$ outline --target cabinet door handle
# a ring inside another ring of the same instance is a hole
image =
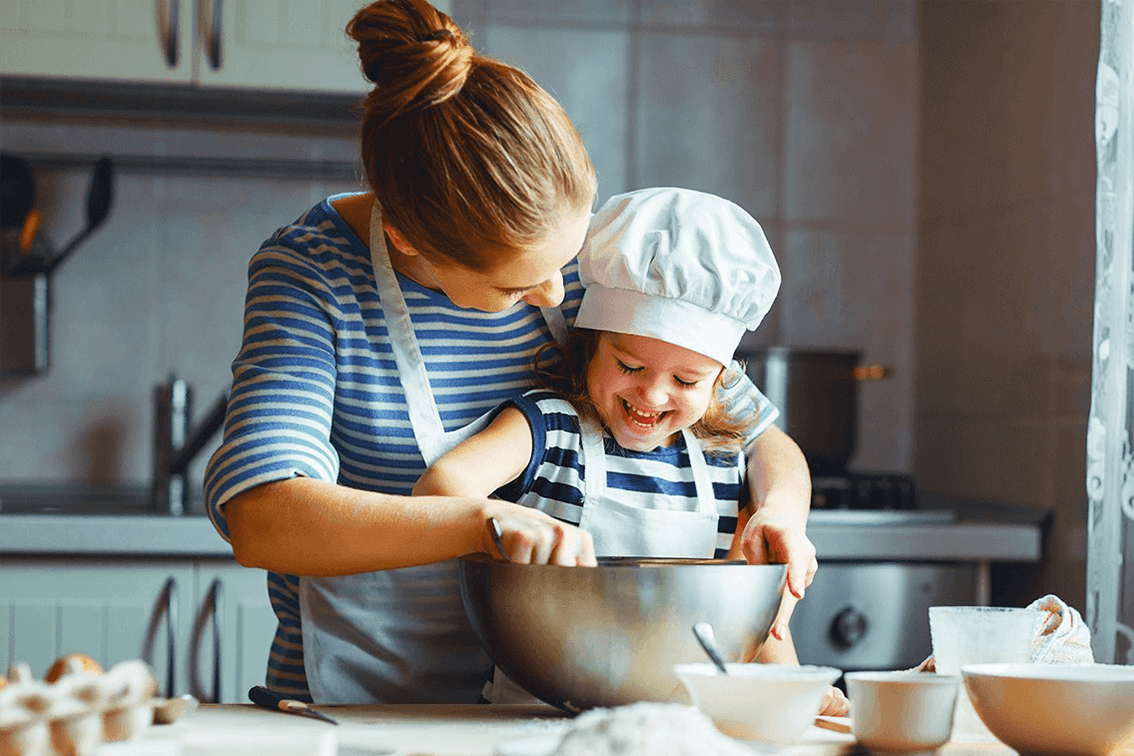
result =
[[[223,593],[222,584],[219,578],[213,580],[196,616],[190,651],[190,681],[191,693],[203,702],[212,703],[219,703],[221,698],[221,682],[222,678],[221,667],[223,628]],[[213,664],[212,685],[213,689],[211,697],[204,691],[204,687],[198,680],[200,643],[206,625],[211,621],[213,638]]]
[[[199,0],[200,27],[202,36],[202,44],[209,67],[214,70],[219,70],[223,62],[222,27],[223,5],[222,0]]]
[[[172,69],[177,67],[179,60],[179,38],[180,0],[155,0],[155,8],[158,25],[159,40],[167,67]]]
[[[169,577],[164,584],[155,606],[143,645],[142,658],[153,667],[153,656],[157,630],[163,617],[166,619],[166,638],[168,667],[166,677],[166,694],[168,698],[176,697],[176,649],[177,645],[176,638],[178,619],[177,583],[175,577]]]

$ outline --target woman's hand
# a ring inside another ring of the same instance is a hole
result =
[[[784,638],[795,606],[811,582],[818,567],[815,548],[806,535],[806,524],[811,498],[811,481],[806,459],[796,443],[780,429],[773,425],[763,432],[751,445],[748,456],[748,472],[752,514],[729,552],[739,551],[750,564],[784,563],[787,567],[780,608],[771,632],[775,638]]]
[[[493,502],[499,505],[491,508],[488,516],[495,519],[500,528],[506,554],[500,554],[487,522],[484,529],[484,552],[521,564],[550,564],[564,566],[597,566],[591,534],[575,526],[560,521],[539,510],[505,502]]]
[[[771,630],[773,636],[781,640],[788,636],[788,624],[796,604],[803,597],[805,590],[811,583],[818,568],[815,548],[805,534],[806,520],[794,509],[783,510],[766,500],[765,505],[749,517],[730,551],[730,556],[741,556],[750,564],[787,564],[786,577],[779,610]]]
[[[824,716],[848,716],[850,712],[850,706],[849,701],[841,689],[835,686],[830,686],[825,695],[824,700],[820,708],[819,715]]]

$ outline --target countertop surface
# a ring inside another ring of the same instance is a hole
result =
[[[545,705],[397,705],[316,707],[338,719],[338,727],[308,718],[241,705],[204,705],[170,725],[153,726],[137,741],[117,744],[121,750],[103,747],[106,756],[143,753],[188,756],[230,754],[294,754],[298,756],[380,756],[542,756],[551,752],[572,721],[560,711]],[[785,746],[750,744],[753,755],[838,756],[857,752],[853,736],[814,727],[796,744]],[[998,742],[980,743],[949,743],[940,750],[940,756],[1015,756],[1015,752]],[[1134,749],[1121,750],[1114,756],[1134,756]],[[131,746],[147,750],[126,750]]]
[[[821,560],[1038,562],[1042,553],[1043,532],[1050,515],[1044,510],[921,494],[921,510],[812,510],[807,531]],[[152,511],[143,491],[67,492],[55,495],[43,490],[0,490],[0,555],[87,555],[91,556],[232,558],[231,548],[202,514],[176,516]]]

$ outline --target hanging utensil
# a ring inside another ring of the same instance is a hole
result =
[[[0,227],[3,233],[3,254],[0,263],[0,271],[5,271],[21,262],[29,253],[39,225],[40,212],[34,208],[36,193],[34,178],[30,163],[23,158],[7,153],[0,153]]]
[[[95,163],[87,195],[86,210],[86,227],[74,237],[45,265],[44,272],[51,274],[63,261],[103,223],[109,214],[113,199],[113,163],[109,157],[104,156]]]
[[[113,164],[110,157],[104,156],[95,163],[87,193],[85,227],[60,250],[52,254],[47,244],[37,236],[40,219],[39,211],[31,207],[34,197],[34,183],[30,189],[23,185],[31,181],[30,166],[22,159],[5,155],[4,169],[13,166],[12,182],[4,188],[4,195],[18,190],[29,198],[15,201],[13,209],[5,209],[4,219],[5,229],[10,221],[19,231],[16,252],[6,252],[4,273],[15,276],[49,275],[57,269],[105,220],[109,214],[113,199]],[[19,222],[14,220],[19,214]],[[18,179],[19,186],[14,186]]]

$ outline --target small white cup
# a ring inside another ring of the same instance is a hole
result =
[[[945,675],[960,675],[960,666],[981,663],[1027,663],[1031,661],[1032,643],[1044,614],[1034,609],[978,606],[937,606],[929,608],[929,619],[936,672]],[[958,697],[952,739],[959,742],[996,742],[995,738],[976,713],[966,692],[965,693]]]
[[[848,672],[845,677],[851,709],[853,735],[868,751],[880,754],[915,754],[932,753],[950,740],[956,703],[961,684],[961,677],[929,673],[885,672]]]

